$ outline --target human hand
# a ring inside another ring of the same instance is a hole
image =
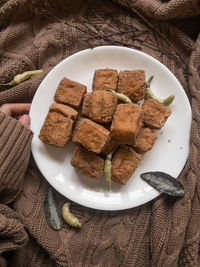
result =
[[[29,128],[30,126],[30,116],[25,113],[28,113],[30,109],[30,104],[28,103],[10,103],[8,104],[4,104],[1,106],[0,107],[0,111],[14,118],[18,119],[20,123],[21,123],[27,127]]]

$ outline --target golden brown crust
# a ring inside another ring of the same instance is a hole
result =
[[[75,120],[78,114],[76,110],[66,105],[54,103],[50,106],[49,111],[52,111],[56,112],[61,113],[67,117],[73,120]]]
[[[142,157],[143,156],[139,154],[134,151],[134,149],[128,146],[121,146],[117,152],[115,154],[112,160],[112,179],[122,184],[126,184],[126,183],[132,175],[135,170],[137,167],[139,162]]]
[[[107,155],[115,149],[115,147],[117,147],[119,145],[117,141],[111,137],[109,135],[109,137],[101,152],[102,154]]]
[[[144,98],[145,92],[145,83],[146,81],[145,74],[144,70],[126,70],[124,71],[120,71],[119,74],[119,80],[117,90],[120,93],[122,93],[126,95],[134,102],[134,101],[138,101]]]
[[[136,146],[133,148],[139,153],[144,153],[150,150],[153,146],[157,138],[156,134],[149,128],[142,128],[139,133],[136,140]]]
[[[86,86],[82,84],[71,80],[67,78],[63,78],[59,84],[55,94],[54,99],[57,103],[60,103],[67,104],[75,108],[76,108],[80,107],[84,95],[87,91],[87,87]]]
[[[95,70],[93,81],[93,83],[92,87],[93,91],[97,90],[108,89],[116,90],[117,86],[118,78],[118,74],[117,70],[111,69],[97,69],[99,70]]]
[[[59,147],[63,147],[66,146],[71,137],[72,132],[72,128],[75,118],[76,120],[77,114],[78,114],[76,110],[68,106],[60,104],[53,103],[50,107],[47,116],[43,125],[40,131],[39,138],[41,141],[47,144]]]
[[[84,149],[80,147],[78,147],[74,150],[73,155],[71,161],[71,165],[76,168],[80,172],[83,174],[93,178],[99,178],[103,175],[104,161],[101,157],[90,151]]]
[[[89,117],[90,107],[91,105],[92,93],[88,93],[84,95],[82,107],[82,115],[85,115],[83,116]]]
[[[77,121],[73,134],[72,139],[72,141],[77,144],[80,144],[87,149],[96,153],[100,153],[103,147],[107,141],[110,132],[102,126],[90,120],[85,118],[82,118]]]
[[[171,113],[170,109],[157,102],[156,100],[150,99],[148,100],[146,100],[142,106],[144,115],[144,119],[143,120],[145,125],[153,129],[161,129],[164,125],[167,119],[170,115]]]
[[[135,140],[143,124],[142,119],[143,119],[143,115],[141,106],[134,104],[119,104],[117,107],[112,123],[111,128],[111,137],[115,139],[118,143],[123,144],[128,144],[133,145],[135,144]]]
[[[103,90],[97,90],[92,93],[91,103],[90,108],[89,115],[90,119],[97,122],[104,123],[111,122],[117,105],[117,96],[111,92],[110,92]]]
[[[67,145],[67,144],[70,139],[72,131],[73,120],[69,119],[71,118],[66,117],[61,113],[60,113],[53,111],[49,112],[41,129],[39,136],[40,140],[47,144],[59,147],[63,147]]]

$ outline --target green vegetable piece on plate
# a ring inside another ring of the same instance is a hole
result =
[[[106,156],[106,158],[104,166],[104,171],[106,182],[106,187],[109,192],[111,188],[111,184],[112,170],[112,157],[114,153],[114,152],[118,149],[116,148]]]
[[[151,83],[154,77],[155,76],[151,76],[147,81],[146,84],[145,99],[145,100],[149,99],[153,99],[160,103],[161,104],[165,106],[169,106],[173,101],[175,97],[174,95],[171,95],[164,99],[161,99],[156,96],[152,91],[150,88]]]
[[[125,103],[132,103],[132,101],[129,97],[124,94],[115,92],[115,91],[110,89],[106,89],[106,90],[111,92],[115,94],[116,94],[117,98]]]

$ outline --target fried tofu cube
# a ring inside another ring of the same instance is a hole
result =
[[[111,69],[97,69],[99,70],[95,70],[92,87],[93,91],[97,90],[108,89],[116,90],[117,86],[118,78],[118,74],[117,70]]]
[[[88,93],[84,95],[82,107],[82,115],[85,115],[83,116],[89,117],[90,107],[91,105],[92,93]]]
[[[170,115],[171,113],[170,109],[159,103],[155,100],[151,99],[147,100],[146,100],[142,106],[144,115],[144,124],[148,127],[154,129],[161,129],[164,125],[167,119]]]
[[[136,140],[136,146],[134,147],[136,151],[136,152],[141,153],[141,154],[146,152],[150,150],[153,146],[157,138],[156,134],[149,128],[142,128],[139,133]]]
[[[99,178],[102,176],[104,168],[104,160],[98,155],[90,151],[86,150],[81,147],[78,147],[74,150],[73,155],[71,161],[71,165],[76,168],[79,172],[90,177],[95,178]]]
[[[76,110],[68,106],[61,104],[55,104],[55,103],[51,105],[48,113],[44,123],[40,131],[39,138],[41,141],[47,144],[59,147],[63,147],[66,146],[71,137],[73,124],[78,114]]]
[[[126,183],[130,178],[137,167],[139,162],[142,157],[142,155],[135,152],[134,149],[128,146],[121,146],[118,151],[114,154],[114,156],[112,160],[112,179],[122,184],[126,184]]]
[[[54,97],[54,100],[58,103],[66,104],[71,106],[75,108],[79,108],[82,102],[83,97],[86,92],[87,92],[87,88],[86,86],[82,84],[71,80],[67,78],[63,78],[59,84]]]
[[[101,152],[101,154],[106,155],[108,155],[110,153],[119,145],[117,141],[111,137],[109,137]]]
[[[111,137],[115,139],[119,144],[126,144],[135,145],[135,141],[138,134],[143,125],[143,116],[142,107],[136,104],[119,104],[114,115],[114,116],[111,127]]]
[[[72,141],[77,144],[81,145],[87,149],[96,153],[100,153],[103,147],[107,141],[110,132],[102,126],[94,122],[89,119],[84,118],[80,118],[76,124],[75,127],[72,138]]]
[[[89,118],[97,122],[104,123],[111,122],[117,105],[117,97],[114,93],[103,90],[97,90],[92,93],[91,103],[90,108],[89,114]]]
[[[126,70],[124,71],[120,71],[119,76],[119,80],[117,90],[120,93],[122,93],[129,97],[133,102],[136,101],[138,101],[144,98],[145,92],[145,85],[146,81],[145,74],[144,70]]]

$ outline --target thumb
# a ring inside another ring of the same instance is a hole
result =
[[[21,117],[20,115],[19,122],[21,123],[28,128],[30,128],[30,116],[28,115],[22,115]]]

